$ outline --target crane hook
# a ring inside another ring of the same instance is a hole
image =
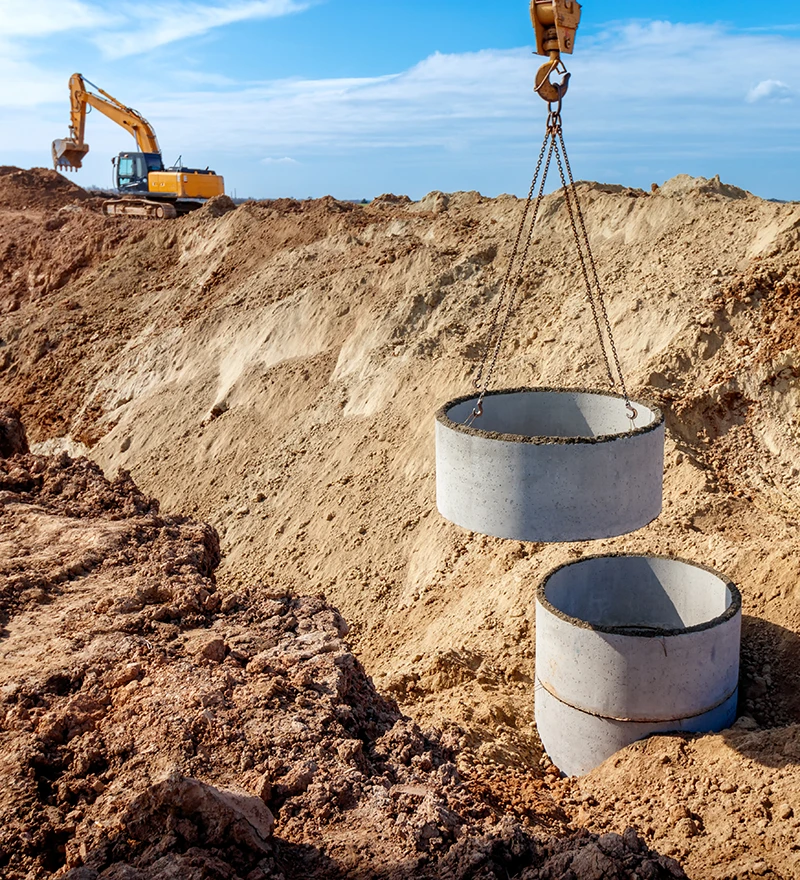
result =
[[[550,104],[560,103],[567,92],[571,75],[566,69],[559,57],[555,57],[541,66],[536,75],[534,91],[542,98]],[[554,83],[550,81],[550,76],[554,71],[563,75],[560,83]]]

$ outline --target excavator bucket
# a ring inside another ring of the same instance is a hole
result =
[[[73,170],[77,171],[82,165],[82,159],[89,150],[88,144],[81,144],[72,139],[58,139],[53,141],[52,146],[52,152],[54,167],[58,171],[69,171]]]

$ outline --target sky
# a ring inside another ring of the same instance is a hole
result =
[[[166,162],[213,169],[224,176],[228,193],[240,197],[305,197],[370,198],[388,191],[418,199],[431,190],[526,193],[544,131],[547,105],[532,91],[538,65],[527,0],[368,0],[0,0],[0,165],[49,166],[51,140],[69,135],[68,77],[76,71],[146,117],[156,129]],[[740,0],[697,2],[585,0],[574,56],[564,56],[572,76],[563,111],[564,133],[576,177],[648,188],[679,173],[722,179],[766,198],[800,200],[800,16],[795,3],[771,4]],[[87,118],[86,139],[92,149],[74,180],[81,185],[110,186],[113,155],[136,147],[125,131],[95,111]]]

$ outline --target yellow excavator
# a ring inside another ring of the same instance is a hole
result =
[[[157,218],[173,218],[199,207],[208,199],[225,193],[223,177],[208,169],[186,168],[180,165],[164,167],[161,151],[153,128],[141,114],[123,104],[76,72],[69,81],[71,106],[70,138],[55,140],[52,145],[54,168],[60,171],[77,171],[90,148],[84,139],[87,108],[94,108],[128,131],[135,139],[139,152],[122,152],[114,160],[116,187],[122,197],[104,202],[103,209],[107,215],[127,215]]]

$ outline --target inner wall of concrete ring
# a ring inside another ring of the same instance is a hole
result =
[[[600,394],[526,390],[518,392],[486,395],[479,431],[466,430],[464,424],[475,404],[475,399],[465,399],[446,410],[447,418],[437,417],[436,432],[437,508],[446,519],[470,531],[520,541],[561,542],[612,537],[638,530],[659,516],[662,506],[664,427],[662,415],[637,402],[639,428],[653,425],[652,430],[631,434],[622,398]]]
[[[537,593],[535,718],[543,746],[557,767],[568,775],[583,775],[629,744],[654,733],[716,731],[730,726],[736,717],[741,631],[741,600],[736,587],[712,571],[679,560],[622,556],[587,559],[562,567],[545,581]]]

